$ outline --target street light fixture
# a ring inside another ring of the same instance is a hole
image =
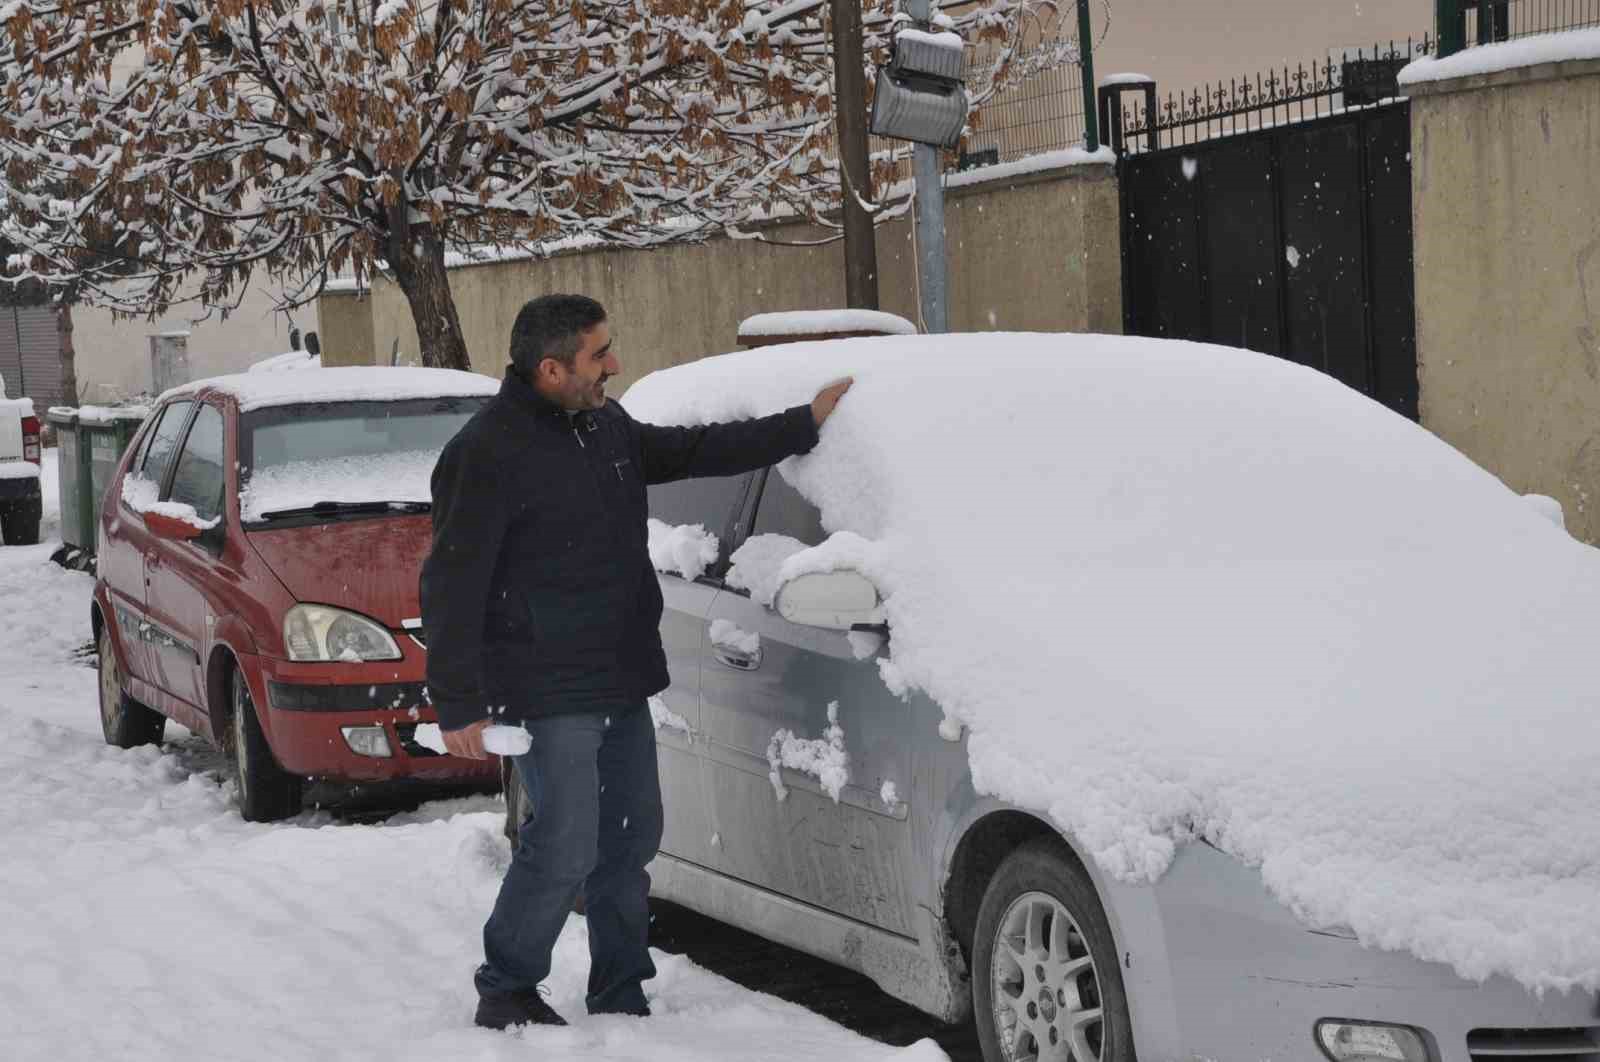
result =
[[[962,39],[955,33],[904,29],[895,37],[893,59],[879,72],[871,121],[872,132],[880,136],[945,147],[957,146],[967,119],[968,102],[962,78],[964,51]]]
[[[902,0],[914,28],[904,28],[895,36],[893,61],[879,70],[870,125],[876,135],[913,142],[916,212],[915,227],[918,289],[923,329],[933,334],[948,331],[944,204],[939,148],[956,146],[967,121],[968,103],[961,77],[965,56],[963,40],[957,33],[929,29],[933,16],[931,0]]]

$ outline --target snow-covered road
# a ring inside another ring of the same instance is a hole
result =
[[[574,1025],[510,1035],[474,1029],[470,973],[479,956],[479,931],[508,857],[498,799],[474,798],[434,803],[375,825],[347,825],[322,812],[274,826],[244,824],[233,805],[233,783],[200,765],[179,728],[168,725],[168,746],[123,752],[106,746],[100,737],[87,608],[93,580],[50,563],[55,541],[35,547],[0,547],[0,792],[0,1056],[20,1060],[469,1060],[849,1060],[927,1062],[946,1057],[930,1040],[900,1050],[874,1043],[794,1005],[740,988],[681,957],[656,953],[660,976],[646,987],[657,1015],[649,1020],[584,1017],[582,1003],[587,954],[583,919],[572,917],[558,947],[551,1001]],[[45,452],[46,540],[57,537],[54,451]]]

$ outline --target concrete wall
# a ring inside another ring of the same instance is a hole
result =
[[[386,347],[380,354],[374,335],[374,322],[369,293],[352,291],[324,292],[319,299],[316,309],[318,337],[326,365],[371,364],[388,364],[389,351]]]
[[[246,291],[240,306],[223,321],[218,313],[196,323],[189,315],[199,316],[197,308],[181,307],[154,321],[143,318],[115,320],[110,311],[82,306],[73,309],[74,343],[80,400],[85,403],[107,403],[152,390],[149,336],[164,333],[189,331],[187,340],[190,375],[194,379],[246,370],[251,363],[288,350],[289,321],[274,309],[265,277],[256,279]],[[303,332],[316,329],[315,308],[307,306],[293,316]]]
[[[1563,503],[1568,530],[1585,541],[1600,544],[1600,59],[1539,66],[1411,87],[1417,334],[1422,423],[1520,491],[1552,495]]]
[[[764,311],[836,308],[844,305],[843,243],[803,248],[720,238],[704,244],[667,246],[645,251],[603,250],[471,266],[451,270],[452,288],[475,370],[498,375],[505,365],[511,323],[524,301],[543,292],[568,291],[586,293],[606,303],[623,369],[622,386],[654,369],[735,348],[738,322]],[[1120,331],[1121,303],[1117,189],[1110,165],[1092,164],[979,183],[968,173],[946,194],[952,330]],[[326,364],[371,363],[369,346],[384,364],[397,337],[405,364],[414,363],[418,345],[406,302],[396,285],[379,278],[367,299],[325,295],[320,304]],[[916,278],[909,222],[903,219],[881,225],[877,233],[881,309],[917,320]],[[804,227],[792,226],[767,231],[772,239],[801,240],[817,237]]]

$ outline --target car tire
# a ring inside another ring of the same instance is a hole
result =
[[[97,642],[100,713],[104,738],[107,744],[126,750],[144,745],[159,744],[163,736],[166,719],[159,713],[135,700],[126,692],[121,668],[116,653],[110,626],[102,625]]]
[[[1135,1062],[1131,1023],[1115,942],[1092,882],[1057,839],[1043,838],[1022,845],[1003,860],[987,887],[978,915],[972,950],[974,1014],[985,1062],[1031,1062],[1035,1059],[1071,1058],[1075,1062]]]
[[[502,789],[506,809],[502,832],[515,848],[522,819],[522,803],[524,796],[520,778],[516,771],[512,760],[508,756],[500,759],[500,770]]]
[[[500,763],[502,787],[506,806],[506,816],[503,831],[514,848],[517,843],[521,825],[532,813],[531,804],[512,757],[502,757]]]
[[[259,822],[278,821],[299,814],[302,804],[303,779],[284,770],[278,763],[261,729],[245,677],[236,667],[230,675],[232,711],[230,744],[236,770],[241,815],[246,821]]]

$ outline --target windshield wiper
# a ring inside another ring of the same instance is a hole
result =
[[[264,520],[305,516],[392,512],[407,513],[421,513],[431,511],[431,502],[414,501],[380,501],[358,502],[320,501],[312,505],[262,513],[260,518]]]

